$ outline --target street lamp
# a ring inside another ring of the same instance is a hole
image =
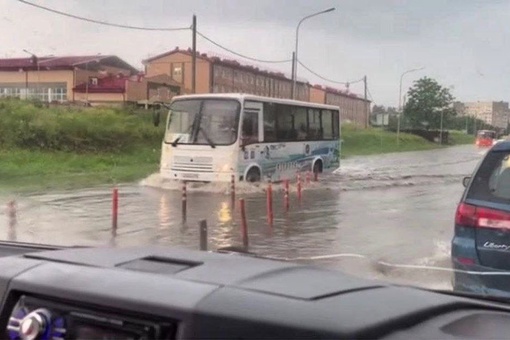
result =
[[[326,13],[334,11],[336,9],[333,7],[319,12],[308,15],[301,19],[298,24],[296,29],[295,50],[293,61],[294,67],[292,76],[293,80],[292,87],[292,99],[295,99],[296,95],[296,85],[298,64],[298,35],[300,26],[303,21],[312,17],[320,15]]]
[[[441,146],[443,143],[443,128],[444,112],[444,108],[442,109],[440,109],[436,107],[435,106],[432,110],[433,113],[437,113],[440,112],[440,133],[439,142]]]
[[[31,55],[33,60],[37,63],[37,72],[38,76],[37,85],[36,90],[37,88],[37,95],[39,95],[39,91],[40,91],[39,87],[40,81],[40,69],[39,60],[37,56],[33,53],[32,53],[25,49],[23,49],[23,53],[24,52]],[[28,94],[27,92],[27,96],[28,98]]]
[[[426,67],[422,67],[418,68],[412,69],[406,71],[402,74],[400,78],[399,97],[399,111],[397,125],[397,145],[399,145],[399,138],[401,121],[402,109],[402,83],[404,75],[421,70],[422,70]]]

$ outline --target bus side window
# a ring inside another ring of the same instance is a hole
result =
[[[263,113],[264,137],[264,142],[274,142],[277,140],[276,135],[276,109],[274,104],[264,103]]]
[[[242,129],[242,136],[244,140],[243,143],[246,144],[254,143],[258,142],[258,112],[253,112],[245,111],[243,120]]]
[[[295,128],[297,131],[297,140],[303,141],[302,140],[307,140],[307,112],[306,108],[299,107],[295,107],[297,108],[294,108],[294,114],[295,120],[294,124]]]
[[[339,125],[340,119],[339,115],[339,111],[334,111],[333,114],[333,126],[334,138],[337,139],[340,137]]]
[[[321,136],[325,139],[332,139],[334,138],[334,134],[333,115],[331,110],[322,110],[322,128],[323,136]]]
[[[288,105],[276,104],[277,112],[277,120],[278,124],[277,133],[277,141],[294,141],[297,137],[297,131],[294,131],[294,123],[293,108]]]
[[[310,140],[315,140],[320,139],[321,128],[320,115],[320,110],[316,109],[308,109],[308,134],[307,139]]]

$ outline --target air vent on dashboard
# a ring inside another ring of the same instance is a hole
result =
[[[153,273],[160,274],[172,274],[203,264],[198,262],[187,262],[174,260],[166,258],[154,257],[145,257],[117,265],[116,267],[137,271]]]

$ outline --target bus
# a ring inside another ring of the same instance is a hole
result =
[[[477,146],[482,147],[491,147],[496,141],[496,132],[492,130],[479,130],[477,133],[476,142],[475,142]]]
[[[339,107],[298,101],[243,94],[203,94],[175,96],[170,103],[161,154],[160,174],[163,179],[204,182],[229,182],[234,174],[236,181],[256,182],[265,181],[277,182],[295,178],[297,173],[309,171],[320,173],[337,169],[340,164],[340,118]]]

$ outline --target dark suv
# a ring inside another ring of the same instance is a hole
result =
[[[504,141],[497,144],[489,150],[474,172],[474,176],[464,178],[463,183],[466,189],[458,206],[455,218],[455,230],[451,250],[453,268],[459,270],[454,273],[453,282],[454,290],[482,294],[510,297],[510,141]]]

